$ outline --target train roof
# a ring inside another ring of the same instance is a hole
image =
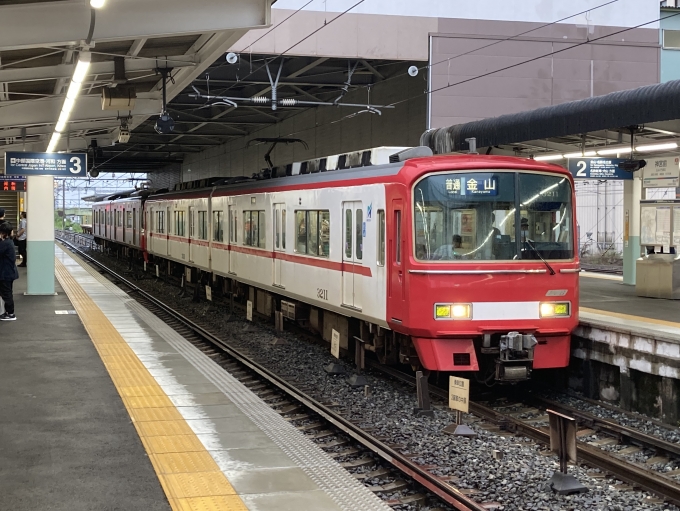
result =
[[[491,169],[518,169],[548,171],[570,176],[569,172],[562,167],[529,159],[505,156],[491,156],[472,154],[460,154],[458,155],[441,155],[410,159],[398,162],[329,171],[318,171],[314,173],[264,179],[241,178],[237,183],[221,184],[219,180],[212,186],[150,195],[149,200],[163,200],[173,198],[187,198],[213,191],[213,196],[230,195],[243,191],[244,193],[275,189],[315,188],[325,183],[342,183],[348,181],[379,182],[391,176],[397,176],[406,166],[413,171],[403,178],[408,181],[426,171],[440,171],[468,169],[472,170]]]

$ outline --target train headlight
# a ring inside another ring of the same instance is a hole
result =
[[[540,315],[542,318],[563,317],[570,317],[570,302],[544,302],[540,304]]]
[[[435,304],[435,319],[439,320],[448,319],[471,319],[472,304],[451,303],[453,304]]]

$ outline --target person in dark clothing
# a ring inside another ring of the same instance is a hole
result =
[[[13,286],[14,281],[19,278],[18,270],[16,266],[16,252],[11,238],[12,226],[6,222],[0,224],[0,297],[4,302],[5,312],[0,317],[0,321],[15,321],[16,317],[14,313]]]
[[[22,259],[22,261],[19,267],[27,267],[27,212],[21,212],[20,217],[19,229],[16,234],[15,244]]]

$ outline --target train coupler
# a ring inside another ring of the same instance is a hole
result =
[[[533,363],[534,348],[538,343],[533,334],[522,334],[518,332],[509,332],[507,335],[501,336],[499,347],[499,357],[496,361],[496,380],[503,382],[516,382],[530,379]]]

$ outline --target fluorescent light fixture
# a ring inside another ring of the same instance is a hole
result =
[[[101,8],[104,6],[105,2],[105,0],[90,0],[90,3],[91,7],[96,8]]]
[[[547,154],[545,155],[534,156],[534,160],[537,161],[551,161],[564,159],[562,154]]]
[[[596,151],[588,151],[584,152],[580,152],[563,154],[564,158],[574,158],[587,157],[591,157],[596,155]]]
[[[54,132],[52,136],[49,144],[47,150],[48,153],[54,152],[61,136],[61,134],[57,132]]]
[[[616,147],[614,148],[610,148],[599,150],[598,149],[597,154],[601,156],[619,154],[625,154],[630,153],[631,149],[630,147]]]
[[[86,51],[82,51],[79,55],[72,79],[68,89],[60,115],[46,152],[53,152],[62,134],[66,129],[71,112],[74,108],[75,102],[82,88],[82,84],[88,73],[91,60],[91,54]],[[101,0],[92,0],[93,8],[95,1],[101,7],[105,1]]]
[[[647,145],[636,146],[635,151],[647,152],[669,150],[678,148],[678,144],[674,142],[670,143],[649,144]]]

